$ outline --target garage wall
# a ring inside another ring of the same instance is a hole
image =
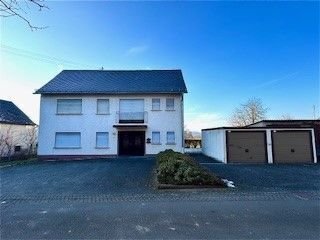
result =
[[[217,130],[205,130],[207,131],[202,130],[202,153],[207,156],[212,157],[221,162],[226,163],[226,144],[225,131],[224,129],[221,129]]]

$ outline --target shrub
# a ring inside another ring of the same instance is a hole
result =
[[[208,185],[225,186],[225,184],[216,176],[210,173],[204,169],[198,164],[189,156],[172,150],[166,150],[157,154],[157,174],[158,182],[161,184],[186,185]]]

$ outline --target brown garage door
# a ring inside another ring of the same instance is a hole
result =
[[[266,135],[265,131],[234,131],[228,132],[227,130],[227,147],[228,163],[267,163],[266,140]]]
[[[313,163],[313,154],[311,140],[311,131],[272,131],[273,153],[273,159],[274,163]]]

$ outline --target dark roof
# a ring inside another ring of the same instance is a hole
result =
[[[181,70],[64,70],[42,87],[34,93],[37,94],[97,94],[140,93],[186,93],[187,91]]]
[[[0,123],[14,124],[25,125],[35,125],[26,114],[19,109],[15,104],[10,101],[2,100],[0,100]]]
[[[296,119],[292,120],[261,120],[261,121],[245,126],[250,128],[253,127],[257,126],[255,125],[263,124],[267,126],[305,126],[303,127],[310,126],[318,125],[320,124],[320,120],[308,119]]]

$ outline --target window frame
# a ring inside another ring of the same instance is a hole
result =
[[[151,106],[152,104],[152,109],[150,110],[155,111],[161,111],[161,99],[159,98],[152,98],[152,102]],[[158,100],[159,102],[159,109],[155,109],[154,106],[154,102],[153,104],[154,100]]]
[[[82,115],[82,99],[80,98],[58,98],[60,99],[56,99],[56,114],[59,115]],[[58,105],[59,101],[66,101],[70,100],[68,101],[72,100],[70,101],[75,100],[80,100],[81,106],[80,112],[78,113],[71,113],[63,112],[59,112],[59,108]]]
[[[154,145],[161,145],[161,135],[160,131],[152,131],[151,136],[151,144]],[[154,142],[153,134],[155,133],[158,133],[159,135],[159,142]]]
[[[95,148],[100,149],[106,149],[110,148],[109,145],[110,145],[109,138],[109,132],[96,132],[96,141]],[[107,135],[107,146],[99,146],[97,145],[98,141],[97,142],[98,138],[98,134],[100,134],[103,133]]]
[[[54,148],[57,149],[80,149],[81,147],[82,142],[81,139],[82,141],[81,136],[81,132],[55,132],[55,141]],[[80,137],[79,146],[67,146],[61,147],[63,146],[57,146],[57,135],[60,134],[79,134]]]
[[[175,98],[166,98],[166,111],[175,111]],[[170,108],[168,108],[168,100],[173,100],[173,104],[172,109]]]
[[[96,114],[99,115],[110,115],[110,99],[108,98],[98,98],[96,102]],[[99,113],[98,110],[98,102],[102,100],[107,100],[108,104],[108,112],[106,113]]]
[[[176,143],[176,139],[175,132],[173,131],[167,131],[166,136],[166,144],[169,145],[175,145]],[[174,141],[173,142],[169,142],[168,139],[168,135],[169,133],[173,133]]]

